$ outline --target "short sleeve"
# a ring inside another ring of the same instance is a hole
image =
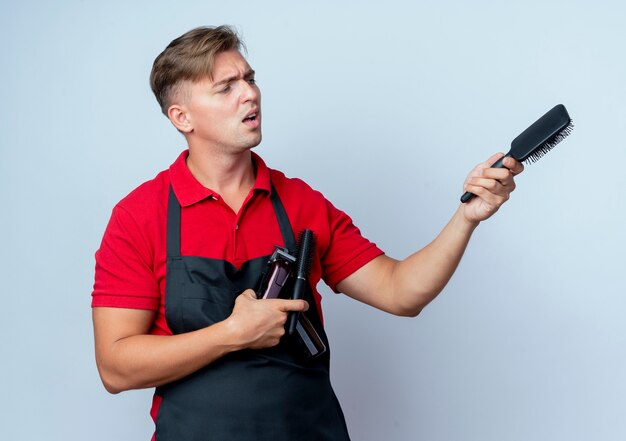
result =
[[[150,244],[143,235],[137,223],[125,209],[118,205],[114,209],[110,220],[105,231],[101,245],[95,255],[96,260],[94,289],[92,295],[92,307],[115,307],[158,310],[160,297],[157,280],[153,270],[153,255]]]
[[[364,237],[348,215],[326,200],[330,236],[328,247],[322,258],[322,277],[326,283],[333,291],[338,292],[335,285],[375,258],[384,253],[375,244]]]

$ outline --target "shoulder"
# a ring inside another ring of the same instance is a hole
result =
[[[103,245],[109,243],[111,247],[117,250],[129,245],[142,255],[142,259],[147,262],[151,262],[155,253],[161,249],[166,227],[167,211],[167,197],[170,185],[169,172],[165,169],[152,179],[143,183],[134,189],[114,206],[103,239]]]
[[[300,202],[315,203],[326,203],[326,199],[320,191],[314,189],[302,179],[295,177],[288,177],[282,172],[274,169],[270,169],[270,173],[271,181],[281,197],[290,198],[305,198],[300,200]]]
[[[116,204],[113,209],[98,252],[97,259],[104,261],[117,261],[123,254],[127,263],[134,259],[142,262],[147,266],[153,266],[155,253],[159,252],[163,247],[164,233],[166,227],[167,209],[167,196],[169,188],[169,174],[167,170],[160,173],[152,179],[143,183],[133,190]]]
[[[305,224],[309,223],[323,230],[328,229],[329,209],[334,208],[321,192],[313,188],[302,179],[294,177],[288,177],[282,172],[270,169],[272,183],[278,194],[290,218],[294,224],[294,229],[298,229],[311,228]]]
[[[167,198],[169,191],[170,183],[169,170],[164,170],[158,174],[152,179],[143,183],[134,189],[116,204],[113,212],[120,211],[124,212],[138,222],[145,221],[152,219],[158,219],[160,214],[166,214],[167,204]]]
[[[288,177],[281,171],[270,169],[272,184],[277,192],[290,220],[294,232],[299,232],[305,229],[309,229],[315,232],[318,250],[322,255],[330,244],[333,231],[333,220],[334,208],[321,192],[313,188],[302,179],[294,177]]]

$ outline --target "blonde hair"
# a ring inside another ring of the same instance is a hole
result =
[[[226,25],[214,27],[199,27],[187,32],[174,40],[155,59],[150,76],[150,86],[165,116],[169,107],[180,92],[180,87],[184,81],[196,81],[207,77],[212,79],[212,69],[215,55],[224,51],[245,49],[244,44],[234,29]]]

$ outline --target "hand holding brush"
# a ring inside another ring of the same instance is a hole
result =
[[[490,168],[504,168],[503,160],[507,157],[511,157],[520,162],[532,163],[537,161],[571,133],[573,129],[573,123],[564,105],[560,104],[553,108],[535,122],[514,139],[511,143],[511,147],[508,153],[491,165]],[[476,195],[470,192],[465,192],[461,198],[461,202],[466,203]]]

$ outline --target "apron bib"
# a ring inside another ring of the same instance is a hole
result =
[[[342,411],[330,383],[328,351],[310,362],[303,363],[293,356],[284,338],[278,346],[261,350],[243,350],[228,354],[183,379],[157,388],[156,392],[162,399],[156,420],[156,441],[350,441]],[[270,256],[259,257],[245,262],[239,269],[224,260],[180,255],[180,227],[181,207],[170,186],[167,225],[167,254],[165,304],[166,321],[174,334],[194,331],[224,320],[231,315],[236,297],[248,288],[256,288]],[[270,198],[279,224],[285,247],[294,252],[296,245],[292,229],[285,211],[276,191],[272,185]],[[309,286],[305,297],[310,306],[306,314],[328,348],[328,342]]]

